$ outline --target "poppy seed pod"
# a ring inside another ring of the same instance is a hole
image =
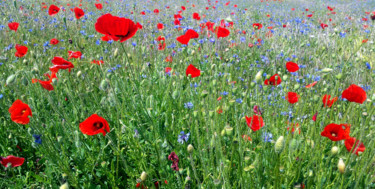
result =
[[[142,181],[145,181],[147,178],[147,173],[143,171],[140,178],[141,178]]]
[[[284,147],[284,142],[285,144],[284,137],[282,136],[280,136],[275,143],[275,152],[279,154],[283,151]]]
[[[189,144],[187,148],[188,153],[192,153],[194,150],[194,149],[193,145]]]
[[[339,162],[338,163],[338,168],[339,172],[343,174],[345,171],[345,165],[344,161],[340,158]]]
[[[233,127],[227,126],[225,128],[225,132],[227,136],[231,136],[233,133]]]

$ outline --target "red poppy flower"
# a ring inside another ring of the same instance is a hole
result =
[[[274,75],[270,77],[271,78],[265,80],[264,83],[266,85],[279,85],[282,81],[279,75],[277,74]]]
[[[15,46],[16,50],[15,56],[18,57],[22,57],[26,55],[28,50],[29,49],[25,46],[23,46],[18,44]]]
[[[166,45],[166,43],[162,42],[161,41],[158,45],[158,50],[162,51],[163,50],[165,49]]]
[[[310,18],[314,15],[310,14],[306,16],[308,17],[309,18]]]
[[[298,134],[301,134],[301,131],[299,123],[291,123],[287,122],[287,126],[288,125],[290,126],[286,128],[288,129],[286,130],[291,131],[292,135],[293,133],[294,135],[295,131],[298,131]]]
[[[189,29],[188,29],[185,34],[185,35],[190,36],[188,37],[195,39],[193,38],[198,38],[199,36],[199,35],[195,30]]]
[[[172,69],[171,67],[166,67],[165,69],[165,73],[170,73]]]
[[[99,10],[101,10],[103,7],[104,6],[100,3],[95,3],[96,8]]]
[[[359,152],[363,152],[362,153],[365,151],[365,147],[363,143],[355,138],[354,137],[350,137],[346,139],[344,143],[346,148],[348,151],[349,152],[355,153],[357,156]],[[353,147],[354,145],[354,149],[352,152]]]
[[[193,67],[195,66],[191,64],[187,67],[186,72],[186,76],[192,75],[191,76],[192,78],[199,77],[201,72],[200,70],[195,67]]]
[[[110,130],[110,128],[107,121],[103,118],[99,116],[97,114],[93,114],[81,123],[79,127],[82,133],[88,135],[95,135],[101,133],[102,133],[104,137]]]
[[[263,118],[262,117],[257,115],[252,115],[254,116],[250,117],[245,116],[246,122],[249,128],[253,130],[254,132],[258,130],[264,126]]]
[[[110,14],[105,14],[98,18],[96,23],[95,26],[96,31],[110,37],[115,41],[121,40],[119,42],[123,42],[127,40],[135,35],[138,29],[137,25],[131,20],[130,19],[117,17]]]
[[[294,104],[298,102],[299,98],[299,95],[297,93],[293,92],[288,92],[286,98],[290,104]]]
[[[32,79],[32,83],[36,83],[36,82],[40,83],[41,86],[47,90],[50,91],[54,90],[54,88],[51,83],[51,81],[44,81],[36,79]]]
[[[50,16],[53,16],[57,14],[60,10],[60,8],[55,5],[50,5],[48,13]]]
[[[165,41],[166,40],[164,36],[158,36],[156,40],[159,41]]]
[[[68,51],[69,57],[68,59],[72,59],[73,58],[77,59],[81,59],[82,53],[79,51],[73,52],[75,51]]]
[[[337,97],[330,99],[331,97],[331,95],[327,95],[327,94],[323,96],[322,100],[324,107],[332,107],[332,106],[334,103],[335,102],[338,100],[338,97]]]
[[[12,166],[10,167],[16,167],[21,166],[24,162],[25,159],[20,157],[16,157],[12,155],[10,155],[6,157],[0,157],[0,161],[1,163],[4,167],[8,167],[8,164]]]
[[[312,83],[304,87],[309,88],[310,88],[316,85],[317,83],[317,81],[316,81]]]
[[[102,36],[101,39],[103,41],[108,41],[113,40],[110,36],[104,35],[106,36]]]
[[[83,17],[85,13],[84,12],[83,10],[77,7],[75,7],[74,10],[75,15],[76,19],[79,19]]]
[[[350,124],[340,124],[330,123],[332,124],[328,124],[321,133],[321,136],[326,137],[328,137],[330,140],[335,141],[345,140],[345,139],[349,138],[350,130]]]
[[[13,23],[8,23],[8,25],[9,29],[14,31],[17,32],[19,25],[19,23],[15,22],[11,22]]]
[[[162,23],[158,23],[157,26],[158,29],[161,30],[165,27],[164,26]]]
[[[104,64],[104,61],[102,60],[94,60],[90,63],[99,65]]]
[[[200,19],[200,17],[198,13],[193,13],[192,17],[193,15],[193,19],[194,19],[199,21]]]
[[[50,40],[50,43],[53,45],[57,45],[59,42],[60,41],[54,38]]]
[[[152,11],[156,14],[159,14],[159,10],[158,9],[154,9],[154,11]]]
[[[182,11],[183,10],[186,10],[185,6],[181,6]]]
[[[176,19],[175,21],[174,19],[174,25],[180,25],[180,21]]]
[[[74,68],[74,65],[70,62],[66,60],[61,57],[54,57],[51,62],[55,65],[49,68],[51,72],[55,72],[56,73],[61,69],[69,69],[69,73],[71,68]]]
[[[262,28],[263,27],[262,24],[258,23],[254,23],[253,26],[254,29],[258,30]]]
[[[136,24],[137,29],[143,29],[143,27],[138,21]]]
[[[186,35],[182,35],[176,38],[176,40],[182,44],[187,45],[189,43],[190,39],[190,37]]]
[[[295,72],[299,70],[299,68],[298,64],[297,64],[293,62],[287,62],[286,65],[287,70],[290,72]]]
[[[328,27],[328,25],[323,23],[320,24],[320,25],[322,29],[326,29],[324,28]]]
[[[212,31],[213,33],[214,29],[214,24],[216,23],[211,22],[207,21],[209,22],[206,22],[207,29],[208,31]]]
[[[354,84],[353,84],[348,87],[348,88],[344,90],[342,94],[342,98],[344,98],[351,102],[354,102],[362,104],[367,98],[366,92],[360,87]]]
[[[32,112],[29,106],[21,101],[17,99],[8,110],[11,115],[11,120],[15,122],[15,123],[24,124],[24,125],[28,124],[30,120],[28,116],[32,116]]]
[[[223,27],[219,27],[221,26],[217,27],[216,28],[216,32],[217,38],[221,38],[220,37],[224,38],[228,36],[229,36],[230,32],[229,30]]]

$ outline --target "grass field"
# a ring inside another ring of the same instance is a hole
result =
[[[374,67],[375,54],[374,39],[375,1],[319,1],[263,0],[203,1],[101,0],[61,1],[2,0],[0,4],[0,121],[1,125],[0,136],[0,188],[261,188],[375,188],[375,94],[372,86],[375,76]]]

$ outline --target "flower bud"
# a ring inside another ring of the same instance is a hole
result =
[[[283,151],[284,147],[284,142],[285,144],[284,137],[282,136],[280,136],[275,143],[275,152],[279,154]]]
[[[192,153],[194,150],[194,149],[193,145],[189,144],[187,148],[188,153]]]
[[[327,73],[333,71],[333,69],[329,68],[324,68],[320,71],[323,73]]]
[[[336,155],[338,152],[339,148],[337,146],[333,146],[331,150],[331,154],[334,155]]]
[[[338,163],[338,168],[339,172],[343,174],[345,171],[345,165],[344,161],[340,158],[339,162]]]
[[[64,184],[60,186],[60,189],[68,189],[69,188],[68,183],[64,183]]]
[[[263,70],[261,70],[256,74],[255,79],[255,81],[258,82],[262,80],[262,78]]]
[[[9,85],[14,83],[16,79],[16,75],[14,74],[13,74],[9,76],[8,77],[6,80],[6,85]]]
[[[141,178],[142,181],[145,181],[147,178],[147,173],[143,171],[140,178]]]
[[[118,53],[118,49],[117,47],[114,51],[114,57],[116,57]]]

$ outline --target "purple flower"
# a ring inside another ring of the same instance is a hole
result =
[[[172,162],[171,168],[176,171],[179,171],[179,169],[178,165],[179,159],[175,152],[170,152],[172,153],[168,156],[168,160],[171,160]]]

